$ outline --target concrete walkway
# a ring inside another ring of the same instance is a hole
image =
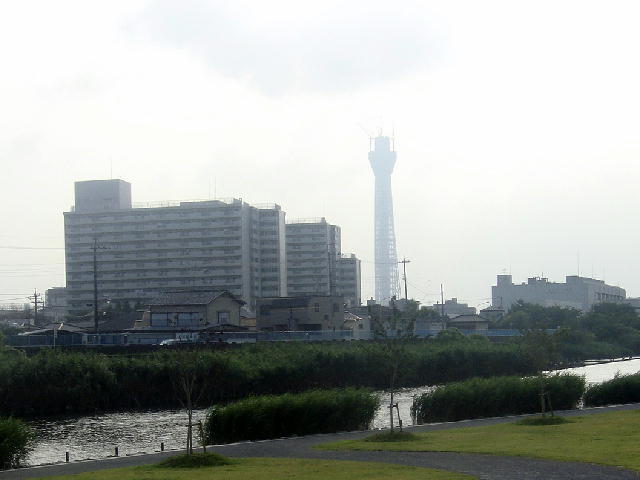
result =
[[[528,458],[446,452],[398,452],[328,451],[313,449],[315,445],[332,441],[362,438],[371,435],[371,431],[363,431],[292,438],[212,446],[210,450],[232,457],[260,457],[305,458],[332,460],[372,461],[441,469],[468,474],[484,480],[525,480],[536,479],[559,480],[613,480],[640,479],[639,473],[620,469],[584,463],[551,461]],[[93,461],[74,462],[0,472],[0,479],[23,479],[85,472],[103,469],[156,463],[167,457],[181,452],[166,452],[162,453],[132,456]],[[505,417],[426,425],[407,428],[413,432],[422,432],[511,422],[524,416]],[[623,410],[640,409],[640,404],[627,405],[558,412],[562,416],[577,416]]]

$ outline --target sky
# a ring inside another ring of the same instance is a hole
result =
[[[639,3],[632,1],[362,1],[343,2],[159,0],[95,1],[40,1],[0,2],[0,219],[0,303],[22,303],[30,292],[64,284],[63,213],[73,205],[73,181],[118,178],[131,182],[134,202],[237,197],[251,203],[278,203],[290,218],[323,217],[342,228],[343,252],[354,252],[362,261],[363,299],[373,295],[373,177],[367,158],[370,134],[394,135],[398,158],[392,179],[398,258],[407,258],[408,295],[427,305],[439,300],[441,283],[446,297],[487,307],[496,275],[511,272],[516,283],[538,275],[557,281],[578,273],[626,288],[628,296],[640,296],[637,253],[640,229],[635,220],[640,172],[640,55]]]

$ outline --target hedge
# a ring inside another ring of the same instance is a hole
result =
[[[590,386],[585,393],[584,400],[585,406],[595,406],[630,403],[640,402],[640,373],[618,376],[602,383]]]
[[[448,384],[439,387],[416,398],[411,410],[419,423],[443,421],[454,421],[467,419],[500,416],[510,414],[534,413],[540,410],[540,377],[529,377],[505,376],[507,377],[477,378]],[[575,375],[564,374],[544,377],[545,390],[548,394],[553,408],[558,410],[575,408],[583,395],[585,387],[585,378]]]
[[[227,443],[244,440],[253,440],[277,438],[288,436],[366,429],[372,421],[379,404],[379,400],[376,395],[368,391],[348,388],[343,390],[318,390],[297,394],[272,395],[252,397],[222,406],[213,407],[208,414],[205,425],[205,434],[208,443]]]

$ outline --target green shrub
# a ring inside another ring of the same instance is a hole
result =
[[[419,422],[455,421],[465,419],[500,416],[510,414],[532,413],[540,410],[540,377],[530,377],[524,378],[512,377],[475,378],[470,380],[448,384],[423,394],[415,400],[412,410]],[[584,393],[585,381],[583,377],[565,374],[544,377],[545,389],[548,393],[553,407],[558,410],[575,408]]]
[[[568,423],[571,423],[571,421],[563,417],[557,416],[532,416],[520,420],[516,422],[517,425],[534,426],[556,425]]]
[[[213,407],[208,414],[205,426],[205,433],[208,443],[227,443],[244,440],[256,440],[298,435],[365,429],[371,422],[378,406],[379,401],[376,395],[367,391],[348,388],[344,390],[316,390],[298,394],[252,397],[222,406]]]
[[[587,390],[584,397],[585,406],[597,406],[615,404],[634,403],[640,401],[640,373],[618,376],[612,379],[599,384],[592,385]]]
[[[165,468],[194,468],[216,466],[229,465],[233,463],[230,459],[221,455],[210,452],[208,453],[202,453],[184,454],[173,456],[157,464],[158,467]]]
[[[29,452],[33,438],[32,432],[28,426],[20,420],[13,418],[0,418],[0,469],[15,468],[21,465]]]
[[[375,434],[368,437],[363,440],[366,442],[407,442],[416,441],[421,438],[410,432],[394,430],[395,431],[388,431]]]

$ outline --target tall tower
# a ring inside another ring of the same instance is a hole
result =
[[[396,245],[394,226],[393,205],[391,185],[391,176],[396,160],[396,152],[392,150],[390,138],[385,136],[379,136],[373,139],[373,149],[368,154],[370,163],[375,176],[375,218],[374,222],[375,254],[375,300],[384,305],[388,304],[391,298],[398,294],[398,275]]]

